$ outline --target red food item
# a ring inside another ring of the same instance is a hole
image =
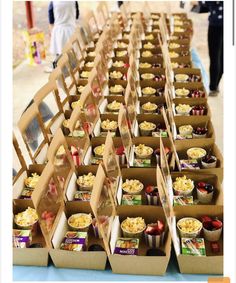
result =
[[[201,219],[202,223],[208,222],[212,222],[212,218],[211,218],[208,216],[202,216]]]
[[[153,192],[153,191],[155,187],[151,185],[150,185],[146,187],[146,193],[150,193]]]
[[[124,66],[125,68],[129,68],[130,64],[129,66],[129,63],[125,63]]]
[[[74,155],[78,155],[78,151],[76,147],[72,145],[71,148],[71,154]]]
[[[120,147],[116,149],[116,155],[123,155],[124,153],[124,146],[120,146]]]
[[[161,233],[164,231],[164,223],[162,221],[158,220],[157,223],[158,228]]]
[[[217,253],[220,252],[220,246],[218,242],[211,242],[210,246],[211,244],[211,249],[213,253]]]
[[[223,225],[221,221],[217,219],[216,219],[212,221],[212,225],[214,229],[215,230],[217,230],[223,227],[221,226]]]
[[[164,226],[163,222],[158,220],[157,223],[148,225],[148,227],[146,229],[145,233],[149,234],[150,235],[160,235],[164,230]]]
[[[196,185],[200,188],[204,188],[206,184],[205,182],[200,182]]]

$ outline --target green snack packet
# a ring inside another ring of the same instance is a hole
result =
[[[203,256],[206,256],[206,252],[204,239],[202,238],[181,238],[181,242],[182,252],[183,255]]]
[[[173,201],[173,205],[176,206],[192,205],[193,205],[193,196],[174,196]]]
[[[136,167],[150,167],[151,165],[151,159],[134,159],[134,161],[133,165]]]
[[[126,194],[122,196],[122,205],[142,205],[142,199],[141,195],[132,195]]]

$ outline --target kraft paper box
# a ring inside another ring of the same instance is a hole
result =
[[[172,181],[171,183],[172,185],[175,181],[177,177],[182,177],[186,175],[187,179],[191,179],[194,183],[195,187],[193,191],[193,199],[197,201],[196,184],[199,182],[205,182],[205,183],[213,185],[214,189],[212,201],[207,205],[223,205],[223,190],[222,186],[219,181],[218,176],[213,174],[207,173],[203,173],[197,174],[193,172],[171,172],[171,177]],[[173,189],[170,185],[169,191],[171,196],[172,195],[173,197]],[[198,203],[197,205],[201,210],[201,203]]]
[[[135,137],[141,137],[141,136],[145,137],[146,135],[158,138],[158,135],[160,135],[164,138],[167,138],[168,136],[167,129],[166,131],[167,126],[165,124],[164,117],[163,119],[162,115],[144,114],[139,114],[136,119],[137,121],[134,133]],[[150,122],[156,125],[156,128],[152,131],[142,131],[142,129],[140,129],[139,125],[145,121],[148,122]],[[158,130],[163,129],[162,133]]]
[[[144,115],[151,113],[147,111],[144,111],[141,106],[149,102],[157,105],[157,110],[154,112],[150,112],[153,114],[158,115],[162,114],[160,112],[160,110],[162,106],[166,106],[165,97],[163,96],[159,97],[155,96],[149,96],[151,97],[146,96],[146,97],[144,96],[140,97],[139,98],[139,109],[138,114],[146,114]]]
[[[207,132],[206,137],[202,137],[202,138],[199,137],[202,141],[206,139],[213,142],[215,141],[215,134],[213,126],[211,120],[206,116],[200,116],[196,118],[195,116],[175,116],[174,118],[175,124],[175,128],[176,128],[174,132],[176,132],[178,136],[173,135],[175,136],[173,138],[177,140],[182,138],[179,137],[180,133],[179,132],[179,127],[186,125],[190,125],[194,128],[192,129],[197,129],[197,127],[202,127],[202,128],[206,127],[207,128]],[[189,139],[191,140],[192,139],[196,139],[195,137],[191,135],[193,137]]]
[[[141,205],[151,205],[151,201],[150,204],[149,204],[146,195],[145,190],[147,186],[152,186],[156,187],[157,186],[156,179],[156,169],[154,168],[122,168],[121,173],[121,175],[118,186],[116,198],[117,198],[117,202],[119,206],[122,205],[123,207],[122,201],[122,197],[127,194],[130,194],[128,193],[123,191],[122,188],[122,184],[127,180],[138,180],[143,184],[143,188],[141,192],[137,194],[141,196]],[[157,197],[157,201],[156,205],[160,205],[160,202]]]
[[[100,239],[95,237],[91,227],[89,228],[88,235],[88,243],[87,250],[78,252],[74,251],[61,250],[60,246],[67,231],[71,231],[67,223],[68,218],[73,214],[80,213],[90,213],[86,210],[87,209],[83,210],[77,207],[75,203],[70,203],[66,208],[65,212],[61,211],[55,231],[52,238],[52,247],[49,251],[51,257],[53,262],[56,267],[65,268],[72,268],[89,269],[104,270],[106,265],[107,255],[105,251],[87,251],[93,245],[98,245],[104,249],[103,241]]]
[[[186,104],[191,106],[192,107],[196,106],[197,105],[201,105],[205,107],[203,114],[204,117],[205,115],[211,117],[211,112],[210,108],[208,104],[204,98],[203,99],[199,98],[198,99],[190,98],[176,98],[175,100],[174,98],[174,103],[172,104],[173,112],[175,116],[181,116],[181,115],[177,113],[176,108],[179,104]],[[191,110],[190,113],[191,116],[193,114]],[[202,115],[195,115],[198,116],[197,118]],[[193,116],[195,116],[194,114]]]
[[[43,246],[40,248],[13,248],[13,264],[15,265],[32,266],[47,266],[48,264],[48,248],[45,241],[44,236],[43,237],[39,224],[37,228],[37,233],[36,235],[32,237],[32,243],[30,244],[40,244]],[[14,215],[19,213],[25,210],[29,207],[34,208],[32,201],[24,200],[15,200],[13,204],[13,211]]]
[[[181,254],[181,248],[178,235],[176,224],[178,220],[184,217],[191,217],[195,218],[200,219],[201,216],[207,215],[211,217],[218,217],[221,221],[223,218],[223,206],[219,205],[202,205],[200,210],[196,206],[181,207],[179,206],[174,208],[174,213],[175,215],[172,220],[173,226],[172,231],[173,235],[172,240],[174,245],[178,263],[181,273],[196,274],[223,274],[223,263],[224,259],[223,248],[223,234],[218,242],[220,246],[220,252],[215,254],[211,250],[210,243],[205,239],[206,256],[200,256],[202,257],[186,255]]]
[[[217,161],[216,168],[212,168],[204,169],[194,170],[194,172],[198,174],[202,172],[218,175],[219,181],[221,184],[223,180],[223,158],[221,153],[219,149],[215,143],[210,140],[206,139],[205,138],[203,142],[201,139],[195,139],[193,140],[176,140],[175,143],[176,149],[178,156],[179,160],[184,160],[188,159],[187,152],[188,149],[194,147],[199,147],[204,149],[208,152],[211,148],[211,155],[214,155],[217,159]],[[193,172],[193,170],[187,169],[189,170],[184,170],[184,172],[191,171]]]
[[[178,103],[178,99],[183,98],[195,99],[197,101],[202,102],[207,101],[207,93],[205,88],[204,87],[203,83],[196,82],[194,83],[184,83],[174,82],[173,93],[173,98],[175,103]],[[190,91],[190,93],[189,95],[185,97],[180,97],[175,94],[176,89],[181,89],[184,88]],[[203,92],[202,97],[191,97],[191,92],[196,91],[194,90],[199,90]]]
[[[94,129],[93,133],[95,137],[106,137],[108,130],[105,129],[101,127],[102,122],[107,120],[112,121],[116,121],[117,123],[117,128],[110,131],[111,132],[113,136],[119,136],[118,123],[118,115],[112,114],[101,114],[99,119]]]
[[[66,205],[68,205],[67,202],[75,203],[75,205],[79,208],[87,209],[87,210],[91,212],[90,205],[90,201],[75,200],[75,193],[79,191],[83,192],[87,191],[92,192],[93,186],[90,188],[86,189],[85,187],[81,189],[77,182],[77,181],[80,176],[87,175],[90,173],[92,173],[95,177],[97,172],[98,166],[94,165],[90,165],[86,166],[85,165],[83,166],[79,166],[77,170],[77,172],[73,172],[71,176],[67,187],[65,188],[66,192],[65,196],[66,198]]]
[[[162,208],[160,207],[141,206],[137,205],[132,207],[132,209],[128,206],[119,206],[117,209],[117,215],[114,219],[111,232],[110,243],[110,255],[108,256],[111,266],[113,273],[129,274],[158,275],[164,275],[166,271],[170,257],[171,247],[171,237],[168,228],[165,232],[164,243],[160,248],[164,253],[163,256],[146,256],[146,253],[149,248],[146,244],[143,236],[140,242],[137,256],[129,255],[124,255],[114,254],[116,239],[122,236],[121,225],[122,221],[129,217],[142,217],[145,221],[146,224],[156,222],[158,218],[158,220],[162,220],[165,224],[167,226],[164,213]]]

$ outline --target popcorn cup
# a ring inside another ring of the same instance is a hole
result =
[[[89,218],[89,214],[83,213],[76,213],[78,214],[74,214],[69,217],[68,221],[68,225],[72,231],[88,232],[90,226],[92,222],[91,214]],[[72,224],[71,223],[70,219],[71,221],[72,217],[76,217],[74,216],[81,217],[83,216],[88,217],[88,223],[86,223],[86,225],[79,227],[77,225],[77,227]]]
[[[177,222],[177,226],[179,233],[182,238],[195,238],[199,236],[201,232],[203,226],[201,222],[197,219],[196,218],[186,217],[181,219]],[[182,231],[181,227],[180,226],[181,223],[185,221],[189,221],[187,220],[197,221],[197,222],[199,225],[199,227],[193,231],[189,232],[186,231]]]
[[[146,233],[144,233],[145,237],[145,241],[148,246],[154,248],[158,248],[163,245],[163,242],[165,233],[164,232],[160,234],[162,235],[150,235]]]
[[[187,155],[189,159],[196,159],[198,162],[202,160],[203,157],[206,156],[207,153],[206,150],[205,150],[201,148],[191,148],[187,150]],[[193,151],[198,151],[196,150],[201,150],[201,154],[200,154],[197,156],[193,154]]]
[[[139,127],[141,136],[151,136],[153,131],[155,130],[156,126],[149,130],[147,130],[141,129],[140,124]]]
[[[141,191],[143,190],[144,186],[141,182],[140,185],[140,186],[139,190],[134,192],[128,191],[122,188],[122,190],[126,193],[130,194],[131,195],[140,195]]]
[[[212,231],[208,230],[203,227],[203,231],[205,240],[212,242],[216,242],[220,239],[222,231],[222,227],[219,229]]]
[[[153,148],[152,151],[150,154],[138,154],[136,151],[135,149],[135,151],[136,157],[142,159],[151,159],[151,157],[153,152]]]
[[[142,107],[142,112],[144,113],[148,113],[153,114],[151,113],[156,113],[157,107],[157,105],[154,110],[154,108],[150,110],[151,109],[143,109]]]
[[[174,195],[179,196],[192,196],[193,192],[194,186],[189,190],[175,190],[173,187]]]
[[[146,228],[146,224],[145,227],[143,229],[138,232],[132,233],[128,231],[125,230],[122,226],[122,225],[121,223],[121,228],[123,235],[123,237],[128,238],[136,238],[141,239],[144,231]],[[123,223],[125,221],[121,222]]]
[[[215,192],[205,193],[203,193],[197,189],[197,199],[198,199],[200,203],[207,204],[211,203],[213,197],[213,193]]]

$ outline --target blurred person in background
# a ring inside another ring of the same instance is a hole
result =
[[[54,57],[59,56],[62,52],[63,48],[71,36],[74,32],[76,27],[76,21],[79,17],[79,6],[77,1],[51,1],[48,8],[48,15],[50,26],[51,37],[50,46],[50,52]]]
[[[223,74],[223,24],[224,10],[223,1],[195,1],[191,3],[196,6],[197,4],[199,7],[199,13],[203,13],[208,12],[210,13],[209,17],[208,36],[208,45],[210,61],[210,83],[209,87],[210,89],[209,96],[217,96],[219,92],[219,84]]]

